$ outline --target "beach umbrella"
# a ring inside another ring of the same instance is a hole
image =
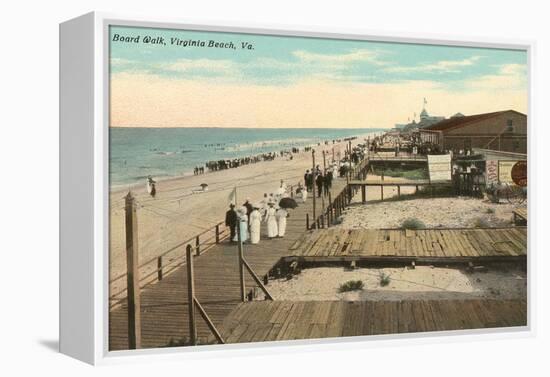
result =
[[[279,203],[279,207],[287,209],[289,208],[292,209],[296,208],[298,205],[296,201],[292,198],[288,197],[284,198],[282,198]]]
[[[209,184],[203,183],[199,185],[204,189],[204,188],[209,186],[207,185]]]

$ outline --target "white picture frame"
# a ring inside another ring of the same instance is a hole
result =
[[[91,364],[106,364],[151,359],[179,359],[187,357],[201,357],[208,351],[207,355],[256,354],[271,352],[292,352],[292,348],[298,346],[304,347],[345,346],[375,347],[387,342],[392,343],[455,341],[455,332],[377,336],[253,344],[134,350],[108,352],[108,192],[108,125],[109,121],[108,30],[110,25],[261,34],[445,45],[476,47],[525,49],[528,57],[529,115],[534,113],[531,98],[533,77],[531,63],[535,47],[534,41],[452,37],[444,35],[434,35],[367,32],[361,30],[318,28],[294,26],[242,24],[229,22],[210,24],[197,21],[135,17],[126,15],[93,12],[60,24],[60,352]],[[521,328],[460,331],[461,338],[476,339],[488,337],[498,339],[509,336],[532,336],[532,299],[531,290],[534,271],[532,267],[534,250],[529,250],[527,261],[529,271],[528,294],[528,325]],[[529,154],[534,156],[532,116],[528,116]],[[532,232],[532,226],[529,231],[529,240]]]

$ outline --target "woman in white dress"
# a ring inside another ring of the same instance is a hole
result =
[[[248,218],[246,213],[246,209],[245,207],[241,207],[237,212],[239,224],[241,241],[242,242],[244,243],[248,238]],[[236,234],[235,237],[234,241],[238,241],[238,234]]]
[[[259,211],[260,204],[255,204],[253,210],[250,215],[250,239],[252,244],[256,244],[259,243],[260,239],[261,217],[262,217]]]
[[[276,216],[278,227],[278,237],[284,237],[286,230],[286,225],[288,214],[288,212],[283,208],[279,208],[276,212]]]
[[[268,238],[271,239],[278,236],[278,228],[276,216],[276,211],[274,207],[274,202],[269,202],[268,204],[269,206],[266,212],[265,219],[266,224],[267,222],[267,226]]]

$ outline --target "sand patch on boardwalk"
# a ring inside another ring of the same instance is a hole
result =
[[[379,202],[370,202],[366,204],[353,204],[343,213],[343,222],[338,226],[347,229],[366,228],[370,229],[391,228],[399,228],[404,220],[408,218],[415,218],[423,222],[427,228],[443,228],[474,227],[480,218],[487,226],[496,227],[512,226],[513,220],[513,210],[520,206],[507,203],[494,204],[486,200],[467,197],[455,197],[453,198],[438,198],[406,200]],[[526,202],[521,206],[526,207]]]
[[[343,300],[347,301],[425,299],[489,298],[508,299],[525,299],[527,286],[526,272],[518,266],[499,266],[497,269],[489,267],[487,272],[468,272],[464,269],[426,266],[418,266],[414,269],[406,268],[359,268],[352,270],[347,270],[342,267],[324,267],[303,269],[300,274],[294,275],[291,280],[281,279],[274,280],[269,282],[268,288],[275,300],[308,301]],[[338,291],[339,286],[350,280],[361,280],[364,284],[363,290],[342,293]],[[379,277],[382,273],[390,277],[390,283],[386,286],[381,286]]]

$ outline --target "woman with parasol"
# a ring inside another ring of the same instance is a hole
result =
[[[279,203],[279,208],[276,212],[276,216],[278,228],[278,232],[277,236],[281,238],[285,236],[286,228],[287,217],[289,217],[288,208],[296,208],[298,203],[292,198],[287,197],[280,200]]]

